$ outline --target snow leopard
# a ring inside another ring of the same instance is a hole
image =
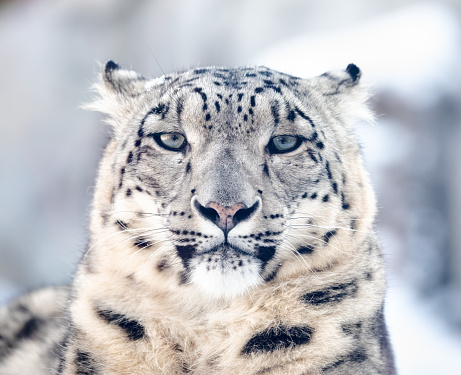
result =
[[[230,375],[397,374],[384,315],[385,267],[375,228],[376,201],[352,125],[358,120],[372,121],[373,117],[367,105],[368,91],[360,82],[361,70],[354,64],[306,80],[260,66],[196,68],[150,80],[109,60],[105,65],[95,86],[95,99],[88,107],[102,113],[112,132],[100,164],[91,211],[88,243],[70,286],[39,290],[18,299],[0,311],[0,375],[32,374],[77,375],[152,375],[157,374]]]

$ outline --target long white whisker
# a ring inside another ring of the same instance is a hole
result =
[[[338,247],[331,245],[331,243],[322,239],[317,237],[304,234],[293,234],[287,233],[287,236],[291,236],[296,238],[303,237],[316,240],[317,241],[321,242],[328,246],[332,247],[332,248],[337,250],[352,257],[358,257],[358,255],[355,255],[348,252],[343,249],[339,249]],[[299,230],[301,229],[293,228],[292,229],[300,231]]]

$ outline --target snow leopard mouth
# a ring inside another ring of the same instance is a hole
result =
[[[251,252],[229,243],[224,242],[209,249],[198,251],[196,247],[192,246],[176,246],[178,255],[182,260],[187,269],[192,259],[210,259],[214,260],[218,259],[222,262],[226,263],[227,261],[240,258],[245,259],[253,259],[259,261],[263,269],[268,261],[274,258],[276,251],[276,246],[258,246]]]
[[[225,242],[210,249],[199,252],[196,253],[197,256],[201,256],[211,254],[218,255],[225,260],[226,259],[231,255],[233,256],[236,255],[240,255],[253,256],[256,254],[253,254],[238,247]]]

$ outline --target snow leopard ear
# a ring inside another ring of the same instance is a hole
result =
[[[344,71],[332,71],[324,73],[320,76],[321,82],[325,85],[324,89],[325,89],[324,95],[332,95],[340,93],[342,91],[346,90],[359,84],[362,73],[360,69],[354,64],[349,64]]]
[[[361,70],[354,64],[349,64],[345,70],[331,71],[323,74],[315,78],[311,81],[314,86],[321,94],[323,98],[331,108],[335,108],[335,111],[343,117],[351,118],[360,118],[373,123],[373,115],[365,103],[369,97],[369,91],[360,81],[362,74]]]
[[[140,98],[152,88],[152,81],[149,81],[134,71],[122,69],[119,65],[112,61],[108,61],[104,66],[98,80],[93,86],[96,95],[93,101],[83,106],[83,108],[103,113],[107,115],[105,121],[117,127],[118,124],[123,123],[124,118],[137,108],[136,103],[138,103]]]
[[[125,96],[134,97],[138,96],[146,91],[146,79],[134,71],[122,69],[120,66],[113,61],[109,60],[105,65],[102,75],[105,88],[113,93]]]

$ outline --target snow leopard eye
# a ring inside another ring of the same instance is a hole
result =
[[[268,148],[271,153],[285,153],[290,152],[298,148],[302,142],[302,140],[300,137],[288,135],[279,135],[281,136],[276,136],[271,139],[269,143]]]
[[[184,136],[178,133],[154,133],[154,138],[159,145],[164,148],[168,150],[175,151],[179,151],[184,148],[186,144],[186,140]]]

